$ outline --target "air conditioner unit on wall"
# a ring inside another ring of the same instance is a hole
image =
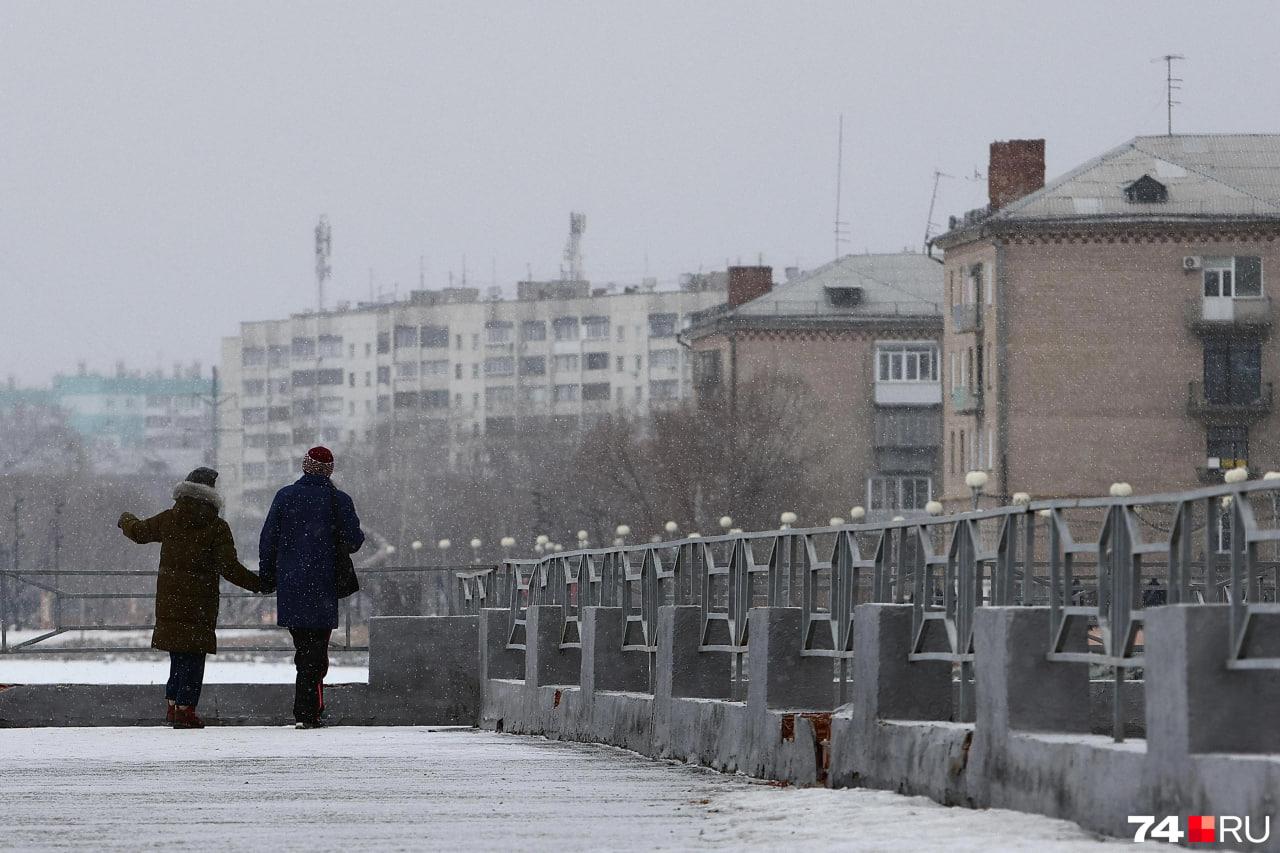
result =
[[[1200,269],[1202,265],[1202,260],[1200,256],[1184,256],[1183,261],[1183,268],[1187,271],[1191,271]]]

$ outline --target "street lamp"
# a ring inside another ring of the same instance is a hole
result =
[[[931,516],[937,516],[943,513],[943,505],[938,500],[932,500],[927,502],[925,508],[926,512]]]
[[[719,520],[720,527],[725,530],[729,530],[733,525],[733,518],[727,515],[723,515]]]
[[[1111,484],[1109,490],[1109,494],[1113,497],[1130,497],[1133,493],[1133,488],[1128,482],[1116,482]]]
[[[544,545],[539,543],[535,545],[534,549],[535,553],[540,555],[544,553],[545,549]]]
[[[553,553],[561,553],[564,549],[563,545],[557,543],[553,547]]]
[[[850,520],[855,523],[856,523],[864,519],[866,514],[865,508],[861,506],[855,506],[850,509],[849,514]]]
[[[1228,484],[1233,484],[1243,482],[1247,480],[1249,475],[1247,468],[1242,466],[1227,470],[1224,475],[1224,482]]]
[[[670,535],[675,535],[679,529],[679,525],[674,521],[667,521],[664,526],[665,531]]]
[[[500,539],[500,544],[504,551],[509,551],[517,543],[513,536],[505,536]]]
[[[842,526],[846,521],[841,517],[833,517],[829,519],[829,526],[834,527]]]
[[[473,564],[478,563],[478,552],[482,545],[482,540],[479,538],[472,538],[469,543],[473,553]]]
[[[979,506],[979,501],[983,490],[988,482],[988,476],[984,471],[978,470],[971,470],[965,476],[965,485],[971,490],[973,498],[973,509],[977,510]]]
[[[549,536],[545,534],[542,534],[536,537],[535,544],[538,545],[546,547],[550,542]]]
[[[785,511],[780,516],[781,529],[790,529],[796,522],[798,517],[795,512]]]
[[[589,547],[589,533],[584,529],[577,532],[577,539],[579,544],[579,548],[582,549]]]
[[[386,545],[384,551],[385,549],[385,554],[389,557],[394,556],[397,550],[394,545]]]

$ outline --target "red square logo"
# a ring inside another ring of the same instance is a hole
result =
[[[1216,842],[1215,831],[1215,816],[1189,816],[1188,821],[1188,843],[1212,843]]]

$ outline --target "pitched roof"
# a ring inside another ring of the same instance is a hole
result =
[[[845,317],[900,315],[915,316],[939,315],[943,292],[943,272],[938,261],[920,253],[847,255],[779,285],[770,292],[725,313],[746,318],[820,316]],[[841,306],[832,302],[830,289],[860,288],[862,296],[855,305]]]
[[[1081,165],[1036,191],[988,215],[983,222],[1032,222],[1040,220],[1115,218],[1130,220],[1159,220],[1216,217],[1251,217],[1280,218],[1280,134],[1209,134],[1137,137]],[[1168,187],[1167,201],[1135,204],[1127,199],[1123,189],[1146,174]]]

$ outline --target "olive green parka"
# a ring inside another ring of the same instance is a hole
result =
[[[256,593],[261,589],[258,577],[239,563],[230,527],[219,515],[223,500],[214,488],[184,480],[174,487],[174,507],[146,519],[139,519],[130,513],[121,515],[118,525],[126,537],[140,544],[161,543],[155,607],[155,626],[151,644],[154,649],[177,652],[216,653],[216,626],[219,608],[219,578],[224,577],[235,585]]]

